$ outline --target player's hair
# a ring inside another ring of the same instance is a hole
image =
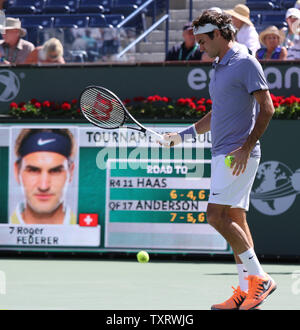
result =
[[[70,154],[70,155],[68,159],[69,166],[73,163],[76,152],[76,144],[75,139],[73,135],[69,129],[50,129],[46,128],[48,129],[22,129],[16,140],[15,145],[15,149],[14,147],[16,158],[17,156],[17,164],[20,165],[21,163],[22,157],[20,151],[21,148],[24,141],[25,140],[30,136],[37,133],[44,132],[50,132],[54,133],[59,134],[69,139],[71,147]]]
[[[211,10],[205,10],[198,18],[193,21],[192,25],[195,27],[203,26],[209,23],[210,23],[219,27],[218,28],[223,38],[228,41],[233,41],[235,38],[235,34],[233,30],[228,26],[233,25],[231,18],[231,16],[224,13],[219,13],[215,11]],[[211,39],[215,38],[214,37],[214,31],[206,33],[209,37]]]

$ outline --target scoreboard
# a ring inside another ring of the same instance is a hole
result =
[[[2,125],[0,127],[0,158],[1,182],[0,233],[1,249],[10,250],[17,249],[55,251],[132,251],[143,249],[160,252],[181,253],[232,253],[226,241],[207,223],[206,210],[210,186],[211,147],[210,133],[198,136],[197,139],[185,141],[182,145],[171,148],[162,148],[149,136],[133,130],[117,130],[107,131],[83,124],[71,125],[38,124],[32,125]],[[76,142],[76,157],[74,161],[74,170],[64,189],[61,208],[64,212],[64,221],[58,225],[55,218],[45,223],[42,214],[40,220],[34,222],[28,215],[30,208],[30,199],[26,194],[27,190],[23,182],[18,179],[18,171],[16,165],[15,144],[22,131],[28,129],[35,130],[67,129],[71,132]],[[182,129],[185,125],[151,125],[150,127],[160,133],[177,131]]]

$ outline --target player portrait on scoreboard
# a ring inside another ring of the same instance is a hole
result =
[[[77,129],[41,128],[33,128],[14,129],[13,127],[11,136],[10,175],[9,213],[10,215],[9,224],[16,224],[71,225],[77,223],[77,190],[78,174],[77,144],[74,135],[71,131]]]

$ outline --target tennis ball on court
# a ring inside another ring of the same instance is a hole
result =
[[[145,251],[140,251],[139,253],[138,251],[137,258],[138,262],[143,263],[147,263],[149,260],[149,254]]]
[[[225,157],[225,165],[230,168],[233,160],[234,160],[234,156],[231,156],[229,155]]]

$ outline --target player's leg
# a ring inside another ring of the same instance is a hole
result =
[[[251,247],[246,234],[238,224],[230,218],[229,213],[230,207],[229,205],[225,205],[210,203],[208,203],[207,212],[207,219],[208,223],[218,231],[226,240],[232,248],[235,254],[239,255],[245,251],[249,250]]]
[[[253,248],[253,241],[252,237],[247,221],[246,216],[246,212],[244,209],[240,208],[230,208],[229,211],[229,215],[230,219],[231,219],[239,225],[246,235],[249,243],[251,248]],[[241,260],[238,255],[239,254],[234,253],[234,256],[237,267],[239,281],[239,285],[242,291],[247,292],[248,290],[248,279],[247,281],[248,273],[246,268],[243,264]]]
[[[248,239],[247,231],[249,228],[245,227],[245,232],[238,223],[230,219],[230,205],[237,208],[248,210],[250,193],[258,166],[259,160],[254,158],[249,159],[245,172],[241,174],[237,177],[232,175],[232,171],[225,166],[224,160],[225,156],[220,155],[212,159],[211,192],[207,211],[208,221],[228,241],[237,257],[237,261],[242,261],[249,274],[248,278],[249,286],[249,293],[241,307],[248,309],[254,308],[260,304],[276,287],[275,282],[263,270],[253,249],[253,244],[252,239]],[[240,219],[242,226],[245,219]]]
[[[249,242],[246,234],[243,230],[239,224],[242,220],[240,219],[236,222],[232,219],[237,217],[237,215],[230,207],[230,206],[214,204],[208,204],[207,213],[207,219],[208,223],[214,227],[227,241],[233,249],[234,253],[237,257],[240,252],[250,248],[251,246]],[[247,294],[246,290],[243,290],[240,285],[235,289],[233,286],[233,294],[230,298],[225,301],[221,303],[212,305],[211,309],[216,310],[230,310],[239,309],[242,304],[246,298]],[[230,216],[234,213],[234,217]]]

